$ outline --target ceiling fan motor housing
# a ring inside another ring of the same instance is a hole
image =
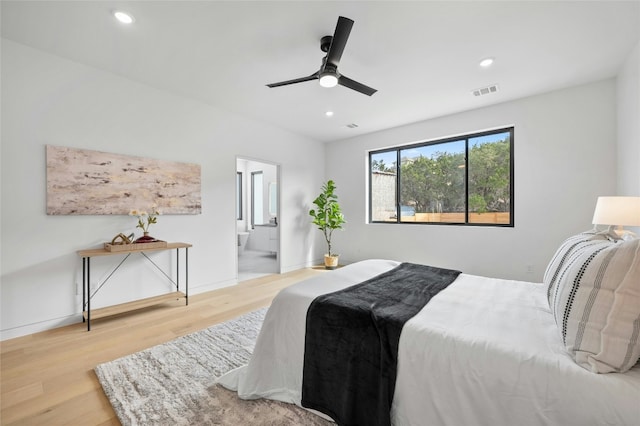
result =
[[[328,35],[321,38],[321,42],[320,47],[323,52],[328,52],[333,38],[331,35]]]

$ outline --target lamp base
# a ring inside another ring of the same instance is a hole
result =
[[[617,240],[621,240],[628,241],[637,238],[637,236],[634,232],[627,230],[623,229],[623,227],[619,225],[619,226],[610,225],[607,231],[609,236],[613,239],[617,241]]]

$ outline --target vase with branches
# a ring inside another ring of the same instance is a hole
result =
[[[134,209],[130,211],[129,215],[137,217],[138,221],[136,227],[141,229],[143,232],[143,236],[134,241],[140,243],[147,242],[153,242],[157,240],[149,235],[149,228],[151,224],[157,224],[157,216],[161,214],[154,204],[151,210],[147,211]]]

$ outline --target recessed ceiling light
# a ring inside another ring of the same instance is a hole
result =
[[[130,24],[134,22],[134,20],[133,16],[121,11],[114,11],[113,14],[116,19],[120,22],[126,24]]]
[[[488,67],[492,65],[494,61],[494,58],[486,58],[482,60],[481,60],[479,64],[482,67]]]
[[[334,114],[334,112],[332,111],[326,111],[325,114],[327,117],[332,117]]]

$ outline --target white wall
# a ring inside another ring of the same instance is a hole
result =
[[[617,112],[618,116],[617,125],[617,135],[618,147],[617,156],[618,160],[617,175],[617,193],[611,195],[640,196],[640,41],[628,57],[617,79]]]
[[[237,116],[198,102],[164,92],[3,39],[2,44],[2,169],[1,338],[5,339],[81,320],[81,262],[75,251],[101,245],[120,232],[134,231],[135,220],[128,216],[46,216],[45,144],[67,146],[176,161],[199,163],[202,168],[202,215],[163,215],[151,229],[151,235],[169,241],[182,241],[194,244],[189,253],[191,294],[236,283],[236,246],[235,191],[236,157],[259,158],[281,165],[281,265],[283,273],[312,264],[316,235],[306,215],[311,202],[324,177],[323,144],[282,130]],[[165,291],[168,285],[157,287],[162,278],[141,257],[129,260],[96,296],[94,306],[124,301]],[[92,285],[105,276],[117,260],[113,258],[92,259]],[[166,252],[152,255],[160,265],[172,268],[171,256]]]
[[[371,258],[388,258],[459,269],[466,273],[532,281],[541,281],[546,264],[562,240],[573,233],[589,229],[597,196],[614,192],[616,187],[616,117],[615,80],[607,80],[431,120],[332,143],[327,146],[326,162],[327,178],[336,180],[337,190],[348,222],[344,231],[335,233],[335,249],[345,262]],[[516,227],[511,228],[429,225],[367,224],[366,178],[368,150],[473,132],[511,125],[515,125],[514,148],[515,170],[514,218]]]

